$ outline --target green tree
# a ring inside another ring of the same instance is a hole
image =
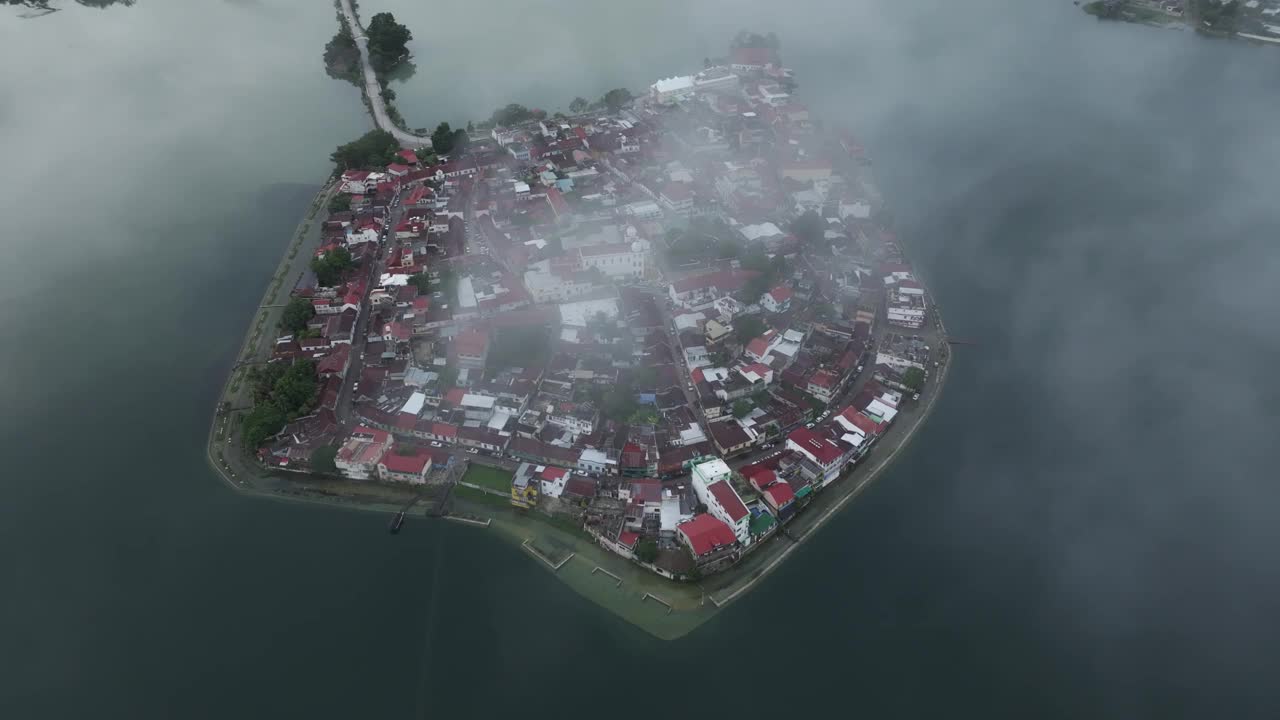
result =
[[[391,133],[383,130],[372,130],[356,140],[340,146],[331,154],[331,158],[339,170],[363,168],[382,168],[395,161],[396,154],[400,149],[399,143]]]
[[[313,451],[309,458],[311,467],[315,472],[332,474],[337,472],[336,461],[337,448],[330,446],[323,446]]]
[[[921,368],[913,367],[909,367],[903,374],[903,384],[912,390],[917,391],[922,388],[925,380],[925,373]]]
[[[615,88],[605,93],[600,101],[612,112],[618,112],[623,106],[634,98],[633,94],[627,88]]]
[[[441,122],[432,133],[431,137],[433,149],[438,153],[443,154],[449,153],[453,148],[455,139],[455,135],[448,122]]]
[[[744,345],[753,339],[762,336],[767,329],[767,325],[758,317],[754,315],[742,314],[734,318],[732,324],[736,335],[739,341]]]
[[[570,103],[569,106],[570,111],[576,114],[585,112],[590,106],[589,101],[579,96],[574,98]]]
[[[420,295],[426,295],[431,293],[431,284],[429,278],[426,274],[420,273],[408,277],[408,283],[416,287]]]
[[[304,298],[292,298],[284,309],[280,321],[280,327],[294,333],[299,333],[306,329],[308,323],[315,314],[314,307],[311,302]]]
[[[636,558],[642,562],[647,563],[652,563],[658,558],[658,546],[655,540],[646,539],[639,542],[636,547],[635,554]]]
[[[251,412],[245,417],[243,425],[243,440],[248,448],[258,448],[267,440],[273,437],[283,429],[286,423],[286,417],[284,411],[272,402],[266,401],[255,406]]]
[[[324,257],[312,259],[311,268],[317,277],[317,282],[324,287],[333,287],[341,283],[347,270],[354,266],[354,261],[348,249],[340,246],[325,253]]]
[[[407,27],[396,22],[393,14],[386,12],[374,14],[366,29],[368,40],[368,50],[370,62],[376,74],[384,75],[394,70],[402,61],[407,60],[410,54],[406,45],[412,38],[412,34]]]
[[[328,210],[331,214],[350,210],[351,204],[351,198],[348,194],[340,193],[333,196],[328,203]]]
[[[501,108],[495,110],[490,119],[491,124],[502,126],[507,126],[524,122],[533,118],[533,111],[526,107],[517,103],[511,103]]]
[[[732,413],[735,418],[740,418],[744,417],[752,411],[754,407],[750,401],[745,399],[739,399],[732,404]]]
[[[804,244],[812,247],[822,243],[826,228],[826,223],[816,212],[808,211],[795,219],[791,224],[791,232]]]

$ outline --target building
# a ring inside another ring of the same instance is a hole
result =
[[[386,452],[378,464],[378,475],[383,481],[404,482],[418,484],[426,483],[426,477],[432,466],[432,455],[424,448],[415,448],[408,452],[402,452],[398,450]]]
[[[582,450],[578,460],[578,466],[582,471],[599,475],[616,474],[617,460],[608,456],[605,452],[594,448],[587,448]]]
[[[825,403],[830,403],[840,384],[840,378],[834,373],[825,369],[816,370],[809,378],[806,389],[812,395]]]
[[[454,348],[459,368],[474,369],[483,369],[486,363],[489,344],[488,333],[477,329],[468,329],[458,334],[454,340]]]
[[[676,76],[676,77],[661,79],[650,86],[650,96],[653,101],[662,104],[670,104],[688,97],[694,93],[696,86],[694,76]]]
[[[778,286],[763,295],[760,300],[761,306],[767,311],[773,313],[781,313],[788,312],[791,306],[792,290],[784,286]]]
[[[649,245],[646,240],[636,239],[629,243],[612,244],[582,247],[577,250],[581,270],[597,269],[608,278],[626,277],[637,278],[645,276]]]
[[[732,528],[717,518],[709,514],[701,514],[676,526],[677,534],[683,544],[690,548],[696,562],[701,566],[731,554],[736,550],[737,538]]]
[[[537,503],[539,491],[539,482],[533,472],[525,472],[526,467],[532,469],[527,463],[520,466],[512,481],[510,502],[514,506],[528,509],[534,507]]]
[[[786,444],[787,448],[795,451],[814,466],[816,477],[820,477],[823,487],[838,478],[849,456],[841,445],[825,435],[808,428],[797,428],[788,435]]]
[[[706,506],[711,514],[731,528],[737,540],[745,546],[751,541],[749,528],[750,514],[731,484],[732,472],[724,461],[718,458],[694,465],[692,469],[692,483],[698,499]]]
[[[360,425],[348,438],[336,454],[335,463],[338,469],[344,476],[355,479],[370,479],[377,471],[379,463],[393,442],[390,433]]]

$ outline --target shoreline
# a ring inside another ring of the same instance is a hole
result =
[[[493,532],[532,562],[555,575],[574,592],[656,638],[670,641],[688,634],[764,581],[800,546],[837,515],[891,467],[933,413],[946,385],[952,360],[941,312],[934,310],[942,359],[922,405],[912,411],[914,415],[885,455],[866,466],[856,466],[825,493],[825,505],[797,517],[788,527],[801,528],[795,539],[776,538],[729,569],[697,583],[680,583],[658,576],[639,565],[609,551],[587,537],[573,535],[535,516],[455,497],[454,502],[470,512],[439,517]],[[223,413],[223,403],[234,399],[233,381],[248,353],[253,353],[261,341],[258,327],[270,321],[273,296],[283,285],[282,272],[287,277],[317,215],[335,189],[331,181],[322,186],[292,235],[249,323],[239,351],[216,401],[206,442],[206,460],[224,484],[240,494],[260,499],[315,505],[373,513],[394,513],[417,493],[410,487],[379,483],[330,481],[300,474],[284,476],[266,471],[242,451],[234,425],[236,409]],[[422,503],[407,515],[427,519],[431,503]],[[340,494],[343,484],[357,485],[360,493]],[[553,557],[541,548],[548,546],[564,552]]]

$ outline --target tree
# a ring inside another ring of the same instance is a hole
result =
[[[903,374],[903,384],[910,389],[914,391],[919,391],[923,386],[925,379],[924,371],[920,368],[916,367],[909,367]]]
[[[612,112],[618,112],[623,106],[634,98],[633,94],[626,88],[615,88],[605,93],[600,101]]]
[[[331,214],[350,210],[351,202],[351,197],[343,192],[332,197],[328,204],[328,210]]]
[[[356,140],[340,146],[330,155],[339,171],[346,169],[383,167],[395,161],[396,154],[400,149],[399,143],[391,133],[383,130],[372,130]]]
[[[808,211],[795,219],[791,224],[791,232],[803,243],[810,246],[818,245],[823,241],[826,225],[825,221],[816,212]]]
[[[412,285],[417,288],[419,295],[428,295],[431,291],[431,284],[429,278],[426,274],[421,273],[412,275],[408,279],[408,284]]]
[[[528,108],[517,103],[510,103],[504,107],[495,110],[490,119],[493,124],[501,126],[507,126],[521,123],[533,118],[533,112]]]
[[[318,284],[324,287],[333,287],[341,283],[344,275],[347,270],[354,266],[354,261],[348,249],[340,246],[325,253],[324,257],[312,259],[311,268],[316,275]]]
[[[333,473],[337,472],[335,460],[337,452],[337,448],[330,446],[323,446],[313,451],[309,458],[311,467],[313,471],[321,473]]]
[[[284,309],[280,321],[281,327],[294,333],[298,333],[306,329],[308,323],[315,314],[314,306],[306,298],[292,298]]]
[[[735,418],[740,418],[744,417],[752,411],[754,407],[750,401],[745,399],[739,399],[732,404],[732,413]]]
[[[454,151],[459,153],[464,151],[470,143],[470,137],[467,130],[459,128],[454,131],[452,139],[452,147]]]
[[[455,136],[453,131],[448,122],[441,122],[432,133],[431,137],[433,149],[438,153],[442,154],[446,154],[450,152],[454,145]]]
[[[358,85],[360,80],[360,56],[358,48],[345,21],[339,23],[339,30],[325,46],[323,57],[327,73],[332,77],[349,81]]]
[[[657,559],[658,553],[658,546],[655,540],[646,539],[639,542],[636,547],[635,556],[638,560],[644,563],[652,563]]]
[[[574,98],[570,103],[569,106],[570,111],[576,114],[585,112],[589,107],[589,101],[579,96]]]
[[[767,326],[761,319],[754,315],[743,314],[734,318],[732,322],[733,327],[739,341],[744,344],[755,338],[760,337],[767,330]]]
[[[406,44],[412,39],[412,34],[407,27],[396,22],[393,14],[386,12],[374,14],[365,32],[368,39],[368,51],[370,62],[376,74],[385,75],[393,70],[410,55]]]

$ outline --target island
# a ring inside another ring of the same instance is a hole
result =
[[[1203,34],[1217,37],[1234,38],[1265,44],[1280,44],[1280,0],[1094,0],[1083,5],[1085,11],[1103,20],[1117,20],[1175,29],[1191,28]]]
[[[638,96],[621,87],[553,114],[512,103],[461,130],[439,124],[428,145],[380,127],[334,151],[335,173],[313,200],[264,295],[220,398],[208,438],[208,461],[239,492],[383,512],[391,534],[405,531],[406,518],[435,517],[506,537],[576,591],[659,638],[679,638],[753,587],[886,469],[922,425],[942,392],[950,363],[949,342],[937,305],[894,229],[864,149],[847,130],[828,130],[799,98],[775,36],[743,32],[722,58],[706,58],[699,69],[657,80]]]

